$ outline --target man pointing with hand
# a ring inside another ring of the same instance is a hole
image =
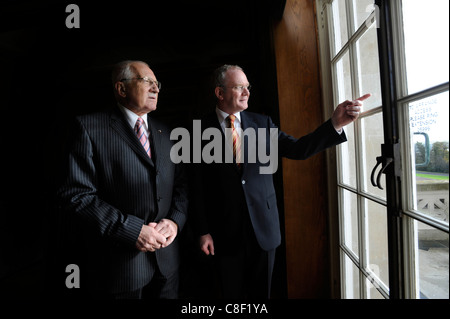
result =
[[[363,101],[370,97],[370,93],[354,101],[346,101],[338,105],[331,118],[309,134],[300,138],[295,138],[279,130],[268,116],[247,112],[251,86],[242,68],[235,65],[224,65],[216,70],[214,76],[215,95],[217,99],[216,109],[202,119],[202,129],[215,128],[224,131],[229,128],[233,133],[233,154],[235,158],[233,164],[225,161],[209,163],[204,162],[195,166],[195,192],[192,203],[192,216],[201,251],[207,255],[213,255],[215,269],[214,273],[218,274],[219,290],[224,298],[237,299],[248,298],[253,299],[270,297],[271,283],[275,257],[275,251],[281,242],[280,226],[273,177],[269,174],[261,174],[260,168],[267,164],[258,160],[248,161],[250,148],[239,129],[262,130],[268,132],[274,129],[278,132],[278,156],[294,159],[304,160],[330,147],[347,141],[343,128],[354,121],[359,117]],[[270,139],[266,139],[264,150],[272,149],[268,144]],[[264,142],[258,141],[258,147]]]

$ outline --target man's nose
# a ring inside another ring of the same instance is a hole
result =
[[[155,93],[159,93],[160,91],[156,83],[151,83],[153,84],[149,87],[149,91]]]

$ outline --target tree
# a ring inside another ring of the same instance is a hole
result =
[[[432,146],[430,157],[430,163],[428,166],[428,171],[438,172],[445,173],[449,173],[449,142],[435,142]]]

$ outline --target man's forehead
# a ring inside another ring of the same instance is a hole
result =
[[[132,65],[132,69],[133,68],[135,72],[138,77],[149,77],[153,79],[155,78],[155,76],[153,72],[146,64],[142,63],[135,63],[133,64]]]
[[[226,75],[226,79],[231,82],[238,82],[241,84],[246,84],[248,81],[246,76],[245,73],[238,69],[231,69],[227,71]]]

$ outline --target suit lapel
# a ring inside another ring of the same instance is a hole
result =
[[[119,109],[115,109],[111,114],[110,125],[118,134],[133,150],[136,153],[147,163],[152,166],[154,166],[152,159],[148,156],[141,144],[130,125],[126,121],[122,113],[121,114]]]
[[[257,146],[258,132],[258,127],[256,123],[251,119],[245,111],[244,111],[240,113],[241,119],[241,125],[242,131],[244,131],[249,128],[251,128],[255,131],[256,135],[256,144]],[[243,158],[244,158],[244,163],[242,163],[242,169],[244,173],[248,163],[248,143],[245,143],[245,141],[241,141],[241,145],[244,147],[241,150]],[[253,150],[257,152],[257,149]]]
[[[157,170],[161,166],[160,164],[171,159],[165,156],[171,152],[167,152],[163,149],[164,145],[162,142],[162,135],[169,132],[164,132],[162,127],[159,127],[158,123],[152,119],[148,115],[147,120],[149,124],[150,137],[152,154],[152,159],[154,164]]]

